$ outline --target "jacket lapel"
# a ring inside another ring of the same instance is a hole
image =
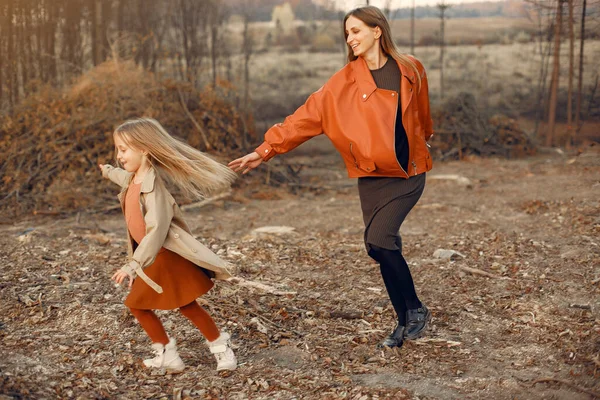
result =
[[[143,180],[141,187],[141,193],[147,193],[151,192],[154,188],[155,181],[156,177],[156,174],[153,168],[150,168]]]
[[[366,101],[377,88],[377,87],[365,61],[362,57],[357,57],[359,58],[352,63],[354,74],[359,90],[359,95],[362,102]]]
[[[404,115],[412,99],[414,90],[413,87],[415,80],[414,72],[410,70],[402,64],[398,63],[398,66],[402,75],[401,84],[400,94],[401,98],[402,111],[402,115]]]
[[[358,57],[353,63],[352,61],[354,76],[359,89],[359,94],[363,102],[366,101],[377,88],[371,73],[365,61],[362,57]],[[400,84],[400,94],[402,109],[402,115],[404,115],[412,99],[414,90],[413,87],[415,80],[414,72],[396,61],[400,70],[402,76]]]

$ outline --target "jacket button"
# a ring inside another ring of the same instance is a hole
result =
[[[363,99],[364,99],[368,96],[365,94],[362,95]]]
[[[177,239],[179,238],[179,234],[175,233],[177,234],[174,234],[174,238]]]
[[[192,251],[193,253],[197,253],[197,249],[195,248],[193,248]]]
[[[265,153],[268,153],[270,151],[267,149],[265,149]]]
[[[393,98],[395,95],[395,93],[390,94],[392,95]]]

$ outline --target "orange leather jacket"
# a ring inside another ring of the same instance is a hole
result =
[[[365,60],[360,57],[348,64],[335,74],[300,107],[282,123],[275,125],[266,132],[264,143],[255,150],[266,162],[275,155],[288,152],[314,136],[324,133],[328,136],[343,158],[350,178],[370,176],[407,178],[431,170],[432,162],[427,143],[433,132],[429,103],[427,76],[423,66],[417,59],[412,58],[416,65],[421,76],[421,87],[413,71],[398,63],[402,77],[400,86],[401,110],[397,107],[397,92],[377,88]],[[407,134],[409,149],[409,164],[408,171],[404,171],[396,159],[394,143],[396,118],[401,118]]]

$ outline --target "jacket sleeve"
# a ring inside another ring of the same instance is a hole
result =
[[[138,275],[143,275],[143,269],[153,263],[158,253],[163,246],[170,228],[171,223],[174,213],[175,202],[166,189],[159,181],[155,181],[155,187],[148,193],[142,194],[145,198],[145,207],[146,211],[144,217],[146,228],[146,234],[133,253],[132,258],[127,267],[123,268],[127,272],[134,271]]]
[[[309,96],[304,105],[300,107],[291,115],[286,118],[283,123],[276,124],[265,133],[265,141],[255,150],[263,159],[263,161],[267,161],[277,154],[282,154],[290,151],[311,138],[319,135],[323,133],[322,118],[322,109],[324,93],[323,86],[321,88]]]
[[[420,123],[423,129],[426,141],[429,141],[434,132],[433,129],[433,122],[431,117],[428,90],[428,82],[426,70],[420,61],[414,59],[421,77],[421,86],[418,95],[418,111]]]
[[[130,179],[131,173],[124,170],[120,168],[116,168],[109,164],[105,164],[102,168],[102,176],[110,180],[115,183],[121,187],[126,187],[128,184]]]

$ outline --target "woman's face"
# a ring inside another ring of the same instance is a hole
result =
[[[347,35],[347,43],[351,48],[354,55],[358,57],[367,55],[373,53],[378,53],[380,44],[378,39],[381,35],[381,29],[377,27],[372,28],[368,26],[362,21],[354,16],[350,16],[346,21],[345,28]]]

